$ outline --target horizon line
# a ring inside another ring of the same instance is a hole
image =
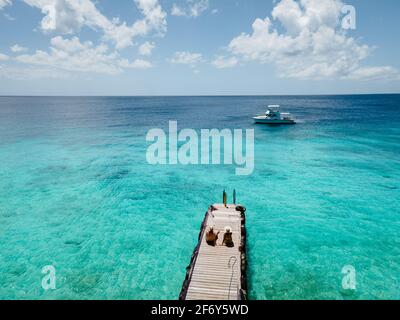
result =
[[[262,97],[277,96],[275,97],[284,96],[356,96],[379,95],[400,95],[400,91],[399,93],[339,93],[331,94],[333,93],[321,94],[214,94],[192,95],[131,95],[20,95],[6,94],[4,95],[0,94],[0,98],[7,97],[69,97],[83,97],[105,97],[103,98],[112,97],[125,97],[130,98],[138,97],[136,98],[157,97]]]

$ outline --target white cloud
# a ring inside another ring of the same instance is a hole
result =
[[[238,64],[238,60],[236,57],[232,57],[218,56],[212,63],[215,67],[220,69],[229,68],[236,66]]]
[[[28,48],[21,46],[17,44],[16,44],[11,47],[10,48],[11,51],[15,53],[17,53],[24,52],[28,50]]]
[[[397,69],[390,66],[382,66],[380,67],[361,67],[355,70],[350,74],[343,78],[345,79],[352,80],[370,81],[371,80],[400,80],[400,74]]]
[[[5,6],[13,4],[11,2],[11,0],[0,0],[0,10],[4,8]]]
[[[166,32],[166,14],[157,0],[134,0],[136,4],[146,19],[139,22],[141,23],[145,23],[149,30],[155,30],[161,32]]]
[[[60,36],[52,38],[49,52],[38,50],[32,55],[25,54],[15,57],[16,61],[23,64],[27,64],[33,66],[40,66],[55,70],[76,73],[85,73],[106,74],[110,75],[122,73],[125,68],[138,68],[142,69],[151,67],[151,63],[144,60],[136,60],[130,63],[128,60],[121,58],[117,52],[110,52],[108,47],[104,44],[96,46],[90,41],[82,42],[76,37],[69,39],[65,39]]]
[[[4,78],[18,80],[33,80],[46,78],[49,79],[54,79],[67,78],[71,76],[71,74],[58,70],[48,68],[34,67],[27,67],[3,66],[0,65],[0,78]]]
[[[282,0],[273,8],[272,17],[283,25],[290,35],[298,35],[305,29],[315,33],[322,25],[330,28],[337,28],[341,14],[341,9],[345,4],[339,0],[302,0],[298,1],[288,0]]]
[[[171,15],[176,16],[196,17],[200,16],[203,12],[207,10],[209,6],[209,1],[207,0],[186,0],[187,4],[183,7],[178,5],[174,3],[171,10]]]
[[[140,55],[147,56],[151,55],[152,52],[155,47],[155,44],[152,42],[146,42],[141,45],[140,45],[138,50]]]
[[[153,67],[152,63],[146,60],[138,59],[136,59],[131,65],[130,67],[136,69],[146,69],[151,68]]]
[[[15,21],[16,19],[12,16],[6,13],[3,13],[3,15],[7,20],[11,21]],[[1,7],[0,9],[1,11]]]
[[[264,19],[256,19],[252,26],[252,30],[250,34],[243,33],[232,40],[229,45],[229,49],[233,54],[241,57],[246,61],[257,61],[261,63],[271,63],[276,65],[280,76],[289,78],[308,79],[356,79],[363,76],[375,78],[384,77],[389,73],[393,76],[398,71],[393,68],[389,69],[385,67],[363,68],[359,65],[372,51],[371,47],[361,44],[355,39],[349,36],[341,27],[341,9],[344,4],[339,0],[281,0],[274,8],[272,12],[272,20],[268,17]],[[283,26],[283,31],[279,32],[277,26]]]
[[[125,59],[121,61],[120,66],[125,68],[140,69],[148,69],[153,67],[152,63],[146,60],[141,59],[137,59],[130,63]]]
[[[166,31],[166,14],[161,7],[158,0],[134,0],[134,2],[143,16],[143,18],[128,26],[126,22],[120,22],[119,19],[109,19],[99,11],[91,0],[23,0],[29,5],[40,9],[45,16],[42,20],[41,25],[42,30],[46,32],[56,32],[64,34],[72,34],[78,32],[84,26],[88,27],[95,30],[101,30],[104,34],[104,39],[114,42],[117,49],[122,49],[127,47],[133,45],[133,39],[138,36],[144,36],[152,32],[156,32],[163,35]]]
[[[176,4],[173,4],[171,11],[171,15],[176,16],[185,16],[186,14],[186,12],[180,7]]]
[[[208,0],[193,0],[192,2],[191,0],[191,5],[189,9],[190,15],[190,16],[194,17],[198,17],[201,14],[208,9],[209,4]]]
[[[198,53],[193,53],[186,51],[184,52],[175,52],[174,56],[170,59],[170,62],[176,64],[180,64],[189,65],[194,67],[197,64],[203,61],[202,54]]]
[[[9,60],[9,56],[4,54],[0,53],[0,61],[5,61]]]

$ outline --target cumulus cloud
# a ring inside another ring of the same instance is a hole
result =
[[[122,59],[117,52],[110,52],[109,48],[104,43],[96,46],[90,41],[82,42],[76,37],[70,39],[66,39],[60,36],[51,39],[51,46],[48,52],[38,50],[32,55],[25,54],[15,57],[14,60],[20,63],[32,66],[39,66],[48,68],[54,70],[75,73],[85,73],[106,74],[110,75],[122,73],[125,68],[138,68],[142,69],[151,67],[151,63],[144,60],[137,60],[130,62],[126,59]]]
[[[166,18],[166,14],[157,0],[134,0],[134,2],[143,16],[143,18],[128,26],[126,22],[120,22],[119,19],[110,19],[103,15],[97,8],[92,0],[23,0],[29,5],[37,8],[41,10],[44,16],[41,22],[41,29],[45,32],[55,32],[63,34],[72,34],[80,31],[83,25],[95,30],[101,30],[104,34],[104,39],[114,42],[117,49],[122,49],[127,47],[133,45],[133,39],[138,36],[145,36],[151,32],[155,32],[159,34],[165,34],[167,25]]]
[[[138,50],[140,55],[147,56],[151,55],[152,52],[155,47],[155,44],[152,42],[146,42],[141,45],[140,45]]]
[[[53,32],[64,35],[52,37],[49,51],[38,50],[33,54],[22,54],[28,49],[16,44],[9,49],[17,55],[13,57],[1,55],[0,60],[11,62],[2,66],[2,77],[8,71],[8,76],[20,79],[30,79],[28,72],[37,70],[37,77],[56,77],[77,74],[106,74],[111,75],[121,73],[128,69],[146,69],[154,67],[151,62],[143,59],[132,60],[121,57],[118,51],[111,50],[105,41],[109,41],[114,44],[117,50],[133,45],[134,39],[138,36],[145,36],[150,33],[163,35],[166,31],[166,14],[160,5],[158,0],[133,0],[143,17],[130,25],[117,19],[109,19],[98,10],[93,0],[22,0],[30,6],[40,9],[44,15],[40,25],[42,30],[47,33]],[[76,37],[64,37],[65,34],[69,35],[80,31],[84,26],[93,30],[102,32],[101,44],[95,45],[90,41],[82,42]],[[150,55],[155,43],[146,42],[138,49],[142,55]],[[11,1],[0,0],[2,5],[11,4]]]
[[[185,16],[186,14],[186,12],[180,7],[176,4],[173,4],[171,11],[171,15],[176,16]]]
[[[17,53],[24,52],[28,50],[28,48],[21,46],[17,44],[16,44],[12,46],[11,45],[10,49],[12,52]]]
[[[380,77],[384,78],[389,72],[392,76],[399,71],[389,67],[362,67],[361,62],[367,58],[373,49],[367,45],[361,44],[355,39],[349,36],[346,31],[341,28],[341,9],[345,4],[339,0],[282,0],[273,8],[272,18],[256,19],[253,24],[251,33],[243,33],[232,40],[229,45],[230,52],[246,61],[257,61],[263,63],[271,63],[276,65],[279,73],[283,77],[303,79],[376,79]],[[278,31],[280,26],[282,31]]]
[[[377,67],[361,67],[355,70],[351,73],[344,77],[344,79],[353,80],[366,80],[364,81],[373,80],[400,80],[400,75],[399,71],[395,68],[391,66],[379,66]]]
[[[11,0],[0,0],[0,10],[4,8],[5,6],[10,5],[11,5]]]
[[[180,64],[194,66],[203,61],[203,59],[202,54],[198,53],[193,53],[186,51],[178,51],[180,52],[176,52],[170,60],[171,63],[176,64]]]
[[[0,53],[0,61],[5,61],[9,60],[9,56],[4,54]]]
[[[152,63],[146,60],[141,59],[137,59],[132,62],[129,62],[129,61],[125,59],[120,62],[119,63],[120,66],[125,68],[140,69],[148,69],[153,67]]]
[[[215,60],[213,62],[212,60],[212,65],[216,66],[215,67],[220,69],[229,68],[236,66],[238,63],[238,59],[235,57],[229,57],[221,56],[217,56]]]
[[[151,68],[153,67],[152,63],[146,60],[141,59],[137,59],[131,64],[130,68],[139,69],[146,69]]]
[[[53,79],[68,78],[72,75],[59,70],[56,70],[48,68],[36,67],[31,66],[20,68],[22,67],[8,66],[0,66],[0,78],[4,78],[16,80],[34,80],[46,78],[49,79]]]
[[[209,6],[209,1],[207,0],[187,0],[185,5],[181,6],[175,3],[173,5],[171,11],[171,15],[176,16],[196,17],[200,16],[203,12],[207,10]]]

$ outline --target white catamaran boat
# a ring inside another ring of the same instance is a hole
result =
[[[280,109],[280,105],[269,105],[265,114],[265,115],[254,117],[255,123],[264,124],[276,125],[291,124],[296,124],[295,120],[290,113],[281,113],[279,109]]]

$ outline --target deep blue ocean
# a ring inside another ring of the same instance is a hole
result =
[[[269,96],[231,97],[0,97],[0,299],[177,299],[205,212],[210,204],[221,201],[223,188],[230,194],[235,187],[239,202],[247,207],[249,299],[400,299],[400,95],[364,95],[360,96]],[[178,128],[255,129],[255,169],[251,176],[235,176],[235,165],[151,165],[146,162],[146,133],[153,128],[168,128],[168,120],[178,120]],[[253,124],[252,117],[264,113],[267,104],[279,104],[299,120],[298,125],[273,127]],[[55,266],[57,289],[45,291],[42,287],[42,266]],[[356,291],[342,288],[342,268],[347,265],[355,266],[356,274]]]

